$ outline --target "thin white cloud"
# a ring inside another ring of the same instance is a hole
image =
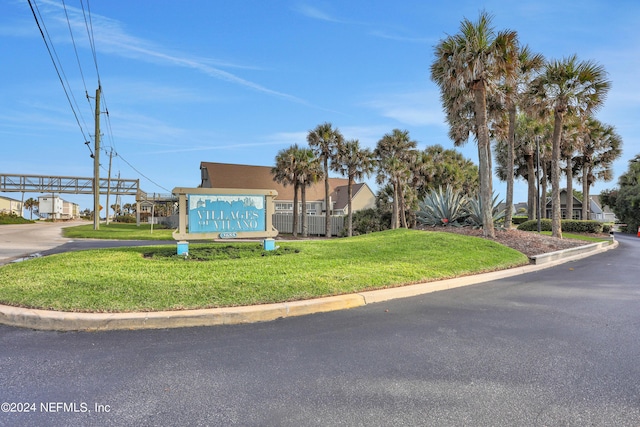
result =
[[[91,19],[96,49],[112,54],[149,62],[154,62],[192,69],[196,70],[206,75],[273,96],[286,99],[300,104],[309,105],[307,101],[292,95],[277,91],[240,77],[211,65],[217,61],[209,59],[204,60],[166,52],[152,43],[129,34],[124,30],[119,22],[100,15],[92,14]],[[78,34],[85,34],[86,30],[84,18],[80,9],[68,6],[66,8],[72,28]],[[66,19],[61,12],[62,5],[50,0],[41,0],[41,4],[56,8],[58,13],[50,17],[66,27],[67,23]]]
[[[304,16],[314,19],[324,21],[338,23],[344,23],[344,22],[313,6],[306,4],[298,4],[293,9]]]
[[[439,102],[435,102],[432,100],[438,100],[438,95],[426,91],[411,92],[380,95],[375,99],[364,104],[369,107],[375,110],[384,117],[393,119],[405,125],[418,126],[445,126],[443,113]]]
[[[392,34],[386,31],[380,30],[372,30],[369,34],[375,37],[396,41],[403,42],[422,44],[433,44],[437,43],[437,39],[433,38],[419,37],[415,37],[401,36],[396,34]]]

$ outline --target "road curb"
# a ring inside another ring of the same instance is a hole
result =
[[[263,322],[277,319],[352,308],[397,299],[421,295],[444,290],[477,284],[537,271],[613,249],[619,245],[614,239],[612,242],[604,242],[571,249],[545,254],[544,262],[503,270],[456,278],[385,289],[308,300],[250,306],[174,311],[123,313],[84,313],[52,311],[0,305],[0,324],[39,330],[62,331],[96,331],[119,330],[157,329],[202,326],[208,326]]]

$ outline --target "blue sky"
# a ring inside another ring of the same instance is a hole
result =
[[[3,59],[0,69],[0,173],[91,177],[94,165],[84,140],[94,138],[94,110],[84,91],[94,97],[99,75],[109,116],[101,115],[103,148],[119,154],[113,158],[112,175],[141,180],[141,188],[148,193],[168,193],[174,187],[196,187],[200,182],[199,163],[205,161],[272,166],[277,151],[295,143],[306,145],[306,134],[317,125],[329,121],[349,139],[359,139],[362,145],[372,147],[385,134],[396,128],[408,130],[420,149],[437,143],[451,149],[437,88],[429,78],[434,46],[447,35],[456,33],[463,18],[475,20],[482,9],[494,15],[495,28],[517,30],[521,41],[551,60],[577,54],[580,60],[594,60],[605,67],[613,86],[597,118],[615,127],[624,140],[624,155],[615,165],[615,181],[595,185],[591,194],[616,186],[617,177],[626,171],[628,160],[640,153],[640,60],[638,23],[640,4],[636,1],[428,1],[283,1],[135,0],[85,1],[63,0],[34,0],[57,54],[77,104],[78,125],[26,0],[4,0],[0,6],[0,47]],[[97,65],[96,71],[81,5],[90,10]],[[92,196],[63,195],[83,208],[92,207]],[[459,150],[477,164],[477,151],[473,140]],[[526,183],[517,181],[514,201],[526,201]],[[107,176],[108,157],[103,151],[101,176]],[[505,184],[495,180],[495,190],[504,196]],[[9,197],[21,199],[20,193],[3,193]]]

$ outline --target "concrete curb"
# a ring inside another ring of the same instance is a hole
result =
[[[395,299],[404,298],[491,281],[537,271],[567,262],[583,258],[618,247],[618,241],[612,242],[603,242],[572,249],[559,251],[536,257],[536,264],[493,272],[438,281],[358,293],[299,301],[251,306],[175,311],[123,313],[86,313],[64,312],[30,309],[0,305],[0,324],[40,330],[71,331],[92,331],[154,329],[237,324],[270,321],[276,319],[352,308]]]

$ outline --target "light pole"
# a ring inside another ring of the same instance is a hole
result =
[[[541,233],[541,211],[542,211],[541,207],[540,186],[540,151],[539,142],[540,136],[536,136],[536,155],[537,161],[536,170],[537,192],[536,199],[537,197],[537,229],[538,233]]]

